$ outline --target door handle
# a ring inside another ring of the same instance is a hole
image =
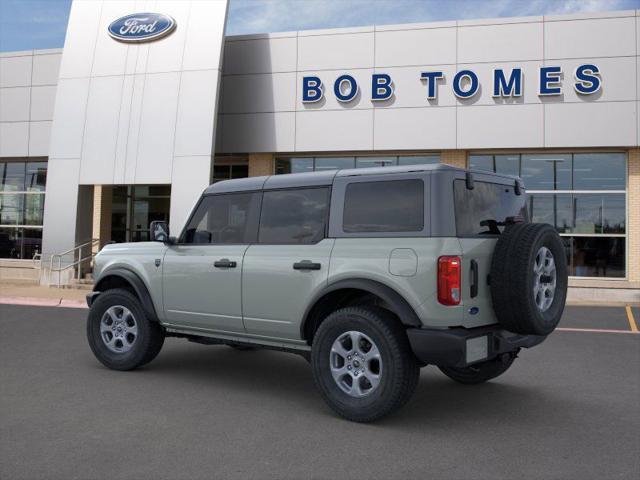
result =
[[[475,298],[478,294],[478,265],[477,261],[472,259],[470,262],[471,277],[470,288],[470,297]]]
[[[321,264],[319,263],[315,263],[308,260],[302,260],[304,261],[297,262],[293,264],[293,269],[296,270],[320,270],[321,268]]]
[[[237,264],[235,261],[231,261],[228,259],[224,258],[214,262],[214,267],[219,268],[236,268]]]

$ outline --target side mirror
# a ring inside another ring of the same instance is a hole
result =
[[[152,221],[150,224],[150,240],[159,242],[168,243],[169,241],[169,227],[167,222],[163,221]]]

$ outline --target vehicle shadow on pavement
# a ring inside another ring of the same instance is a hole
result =
[[[262,350],[250,351],[237,351],[225,346],[198,346],[189,344],[189,348],[169,349],[162,352],[154,362],[143,369],[145,375],[157,374],[168,379],[197,384],[199,394],[223,389],[241,395],[248,395],[266,402],[285,400],[298,405],[299,413],[304,414],[333,416],[329,408],[325,406],[315,386],[310,366],[303,358],[296,355]],[[510,417],[518,417],[525,410],[527,414],[526,423],[549,419],[549,408],[553,409],[554,400],[534,386],[509,383],[508,376],[480,385],[470,386],[460,385],[443,376],[434,366],[422,368],[420,380],[413,397],[406,406],[394,415],[378,421],[376,425],[396,426],[405,429],[424,429],[426,424],[431,428],[450,428],[452,424],[476,424],[480,415],[484,423],[500,422]]]

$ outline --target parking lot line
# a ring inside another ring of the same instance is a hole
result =
[[[632,334],[639,334],[638,330],[628,330],[606,329],[602,329],[580,328],[574,328],[560,327],[555,329],[558,331],[575,332],[598,333],[611,333]]]
[[[626,309],[627,316],[630,326],[631,331],[634,332],[638,332],[638,327],[637,325],[630,305],[626,305],[625,309]]]

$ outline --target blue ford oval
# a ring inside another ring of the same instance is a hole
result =
[[[174,19],[167,15],[155,13],[137,13],[122,17],[114,21],[109,25],[108,30],[109,35],[115,39],[124,42],[142,42],[155,40],[163,37],[171,33],[176,28],[176,23]]]

